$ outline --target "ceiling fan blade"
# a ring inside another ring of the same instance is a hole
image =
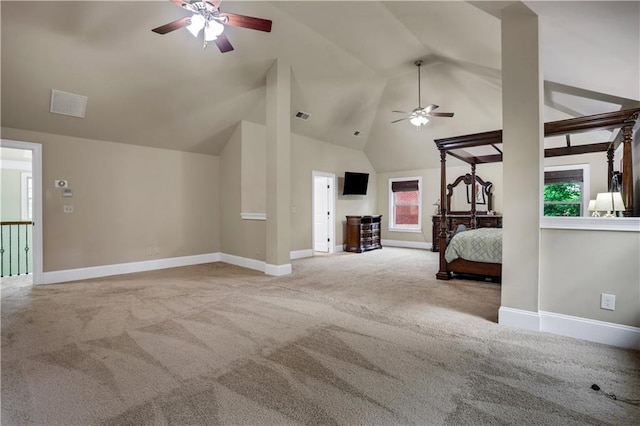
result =
[[[408,113],[404,111],[394,110],[391,112],[395,113],[408,114]]]
[[[233,46],[231,44],[228,39],[224,34],[220,34],[214,41],[217,46],[222,53],[228,52],[234,50]]]
[[[160,34],[165,34],[178,29],[185,27],[190,24],[191,17],[185,17],[180,19],[164,25],[156,28],[152,29],[153,32]]]
[[[271,32],[272,21],[264,19],[252,17],[230,13],[220,13],[220,17],[227,18],[225,24],[228,25],[262,31],[267,32]]]
[[[427,115],[434,117],[453,117],[454,115],[454,113],[449,113],[443,112],[437,113],[439,112],[432,112],[434,113],[430,113]]]
[[[427,105],[424,109],[425,112],[428,113],[438,108],[439,108],[439,106],[434,104]]]
[[[395,120],[391,122],[392,124],[398,122],[408,119],[408,117],[406,117],[401,119]]]

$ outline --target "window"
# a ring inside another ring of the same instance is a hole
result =
[[[28,172],[21,172],[21,216],[23,221],[31,221],[33,218],[33,186],[32,173]]]
[[[421,177],[412,177],[408,178],[393,178],[389,180],[390,208],[390,230],[394,231],[415,232],[421,232],[421,212],[422,208],[421,204]]]
[[[586,182],[588,182],[588,166],[584,165],[578,166],[569,166],[549,167],[545,168],[544,181],[543,201],[544,205],[544,216],[554,216],[579,217],[585,215],[585,205],[588,198],[588,194]]]

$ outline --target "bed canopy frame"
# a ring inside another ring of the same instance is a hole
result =
[[[625,207],[624,216],[634,216],[633,161],[632,145],[633,131],[640,114],[640,108],[629,109],[544,123],[544,137],[566,135],[566,147],[544,149],[544,157],[552,157],[599,152],[606,152],[608,168],[608,187],[614,175],[613,157],[616,150],[622,143],[622,196]],[[465,162],[471,166],[471,182],[476,182],[476,165],[503,161],[503,152],[496,146],[502,143],[502,130],[486,132],[434,140],[440,153],[441,163],[441,200],[447,199],[446,156],[451,156]],[[441,203],[439,244],[440,264],[437,279],[449,279],[452,272],[497,276],[501,276],[501,265],[473,262],[456,260],[457,266],[453,267],[446,262],[445,255],[447,240],[447,233],[451,231],[447,227],[448,203]],[[612,142],[597,142],[572,146],[569,135],[602,130],[621,130]],[[471,228],[476,226],[476,185],[471,185]],[[492,147],[494,153],[483,155],[472,155],[467,151],[470,147]]]

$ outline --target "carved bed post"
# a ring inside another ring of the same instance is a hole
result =
[[[623,159],[622,182],[622,189],[621,193],[625,207],[624,216],[628,217],[633,216],[634,212],[633,187],[633,172],[632,149],[632,131],[633,125],[627,125],[622,128],[623,140]],[[637,113],[633,116],[637,118]]]
[[[471,167],[471,204],[470,227],[475,230],[477,226],[476,213],[476,199],[477,195],[476,194],[476,164],[472,162]]]
[[[445,259],[445,254],[447,243],[446,239],[447,237],[447,227],[446,216],[448,213],[448,205],[444,202],[446,199],[446,154],[446,150],[440,149],[441,167],[441,184],[440,199],[441,206],[439,240],[438,239],[439,249],[439,270],[436,275],[436,279],[447,280],[451,279],[451,274],[447,269],[447,263]]]
[[[608,176],[608,191],[612,192],[611,184],[613,176],[614,168],[613,159],[614,161],[614,152],[613,145],[611,145],[607,150],[607,154]]]

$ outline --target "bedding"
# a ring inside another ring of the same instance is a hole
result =
[[[460,258],[471,261],[489,263],[496,263],[500,264],[502,261],[502,228],[479,228],[461,232],[457,232],[451,239],[447,247],[445,254],[445,258],[448,263]]]

